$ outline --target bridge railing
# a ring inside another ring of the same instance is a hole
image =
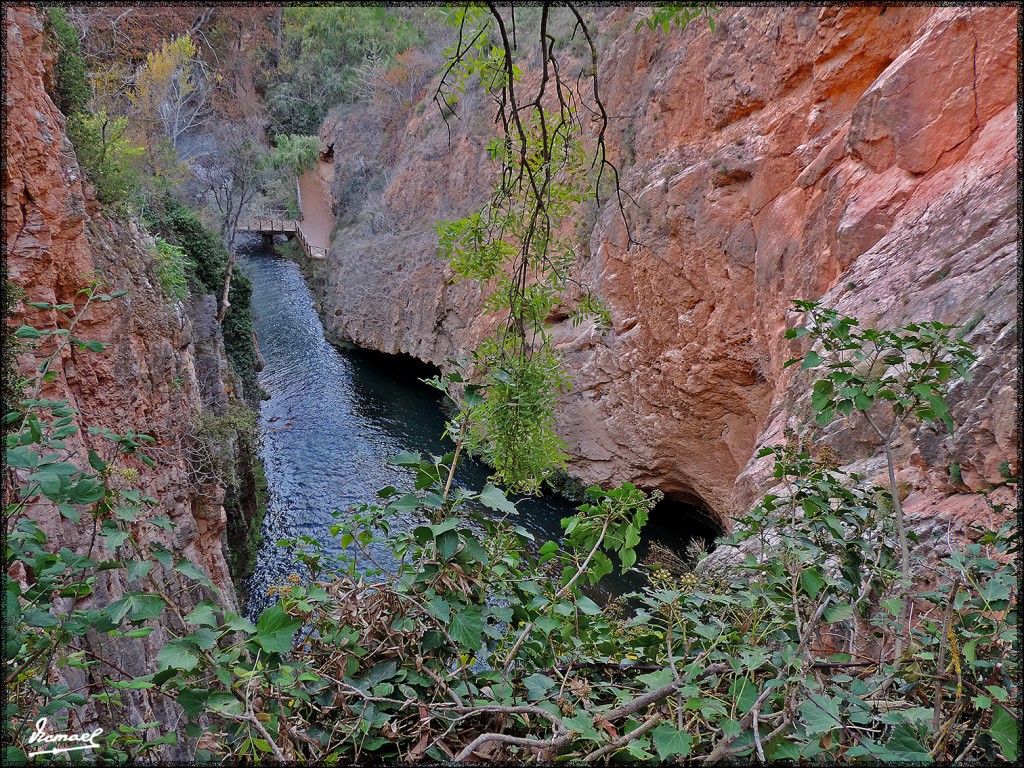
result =
[[[285,209],[273,209],[264,214],[245,218],[240,221],[238,227],[238,231],[290,233],[294,232],[298,225],[297,221],[291,217]]]
[[[311,245],[305,235],[301,227],[297,225],[296,230],[297,238],[309,258],[319,260],[327,259],[327,249],[322,247]]]

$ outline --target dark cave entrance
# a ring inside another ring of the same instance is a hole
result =
[[[725,530],[715,515],[703,504],[692,496],[678,493],[666,493],[665,498],[654,507],[642,534],[641,545],[638,549],[638,561],[647,564],[660,561],[669,566],[669,570],[682,569],[687,570],[694,565],[697,550],[712,551],[717,538],[725,534]]]

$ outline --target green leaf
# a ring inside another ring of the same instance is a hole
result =
[[[57,505],[60,513],[63,517],[77,523],[80,522],[80,515],[73,505],[65,503],[61,503]]]
[[[873,397],[863,392],[858,392],[854,397],[854,406],[861,411],[867,411],[873,406]]]
[[[591,616],[601,614],[601,608],[591,599],[582,594],[576,601],[577,608],[583,613]]]
[[[200,715],[203,711],[210,693],[208,689],[203,688],[185,689],[178,695],[177,700],[179,704],[187,715],[194,717]]]
[[[199,657],[191,643],[186,638],[176,638],[171,640],[162,647],[157,655],[158,670],[176,669],[186,671],[191,671],[198,665]]]
[[[400,513],[406,513],[415,511],[419,508],[420,502],[417,496],[413,493],[408,493],[400,499],[390,504],[388,508],[396,511]]]
[[[824,622],[828,624],[847,621],[852,618],[853,612],[852,604],[847,603],[833,605],[826,608],[823,614]]]
[[[811,598],[815,598],[823,585],[824,581],[816,571],[808,569],[802,572],[800,576],[801,585],[803,589]]]
[[[217,588],[204,571],[185,560],[184,560],[175,565],[174,570],[195,581],[211,589]]]
[[[998,701],[1005,702],[1010,697],[1007,691],[1003,686],[987,685],[986,688],[992,696],[992,697]]]
[[[447,623],[450,619],[451,615],[451,607],[449,603],[439,596],[434,596],[427,604],[427,609],[431,616],[443,623]]]
[[[522,682],[527,689],[527,695],[529,699],[535,701],[542,700],[546,695],[548,691],[555,687],[555,682],[546,676],[538,673],[535,673],[523,678]]]
[[[997,706],[993,709],[990,733],[1000,748],[1006,760],[1012,763],[1016,761],[1018,755],[1019,727],[1017,722],[1003,706]]]
[[[191,612],[186,616],[186,620],[191,624],[198,626],[217,627],[217,621],[215,613],[216,606],[212,601],[204,600]]]
[[[224,627],[231,631],[238,631],[251,634],[256,633],[257,628],[246,618],[234,613],[229,612],[224,615]]]
[[[50,628],[59,625],[59,619],[55,616],[46,611],[35,609],[27,609],[23,615],[23,621],[28,626],[40,628]]]
[[[418,467],[421,461],[421,455],[417,452],[402,452],[397,455],[388,459],[386,463],[394,465],[413,467]]]
[[[160,545],[151,545],[150,553],[156,561],[160,563],[164,567],[168,569],[172,568],[173,558],[173,553]]]
[[[664,723],[655,728],[652,732],[652,738],[660,760],[665,762],[669,757],[676,756],[685,757],[690,753],[691,738],[689,734],[677,730],[674,726]]]
[[[480,606],[470,606],[462,610],[456,611],[452,616],[451,622],[448,628],[448,632],[453,639],[466,649],[474,652],[478,650],[481,644],[484,625]]]
[[[469,531],[463,530],[462,532],[463,536],[464,552],[473,560],[484,565],[488,565],[488,558],[485,550],[479,542]]]
[[[23,325],[17,329],[14,334],[16,338],[27,339],[36,339],[41,338],[42,334],[35,328],[27,325]]]
[[[887,760],[924,763],[929,764],[933,762],[928,750],[917,740],[912,727],[906,724],[899,724],[894,730],[892,736],[884,746],[891,752],[892,756],[886,755]]]
[[[107,344],[94,340],[89,340],[71,339],[82,348],[86,349],[92,352],[99,353],[103,352]]]
[[[61,477],[49,467],[31,474],[28,479],[29,486],[37,484],[40,490],[46,497],[56,500],[60,494],[61,484]]]
[[[34,468],[39,463],[39,453],[35,450],[27,446],[19,446],[6,449],[6,462],[8,467],[17,468]]]
[[[208,699],[206,705],[209,709],[229,715],[243,715],[243,706],[241,701],[232,694],[225,692],[212,692]]]
[[[104,610],[111,621],[118,625],[126,616],[132,622],[149,620],[159,617],[164,610],[165,604],[163,598],[158,595],[135,592],[126,595],[122,598],[107,606]]]
[[[837,703],[835,699],[819,694],[810,694],[809,698],[801,704],[799,708],[800,714],[809,735],[825,734],[841,726],[842,721]]]
[[[807,353],[801,366],[801,370],[805,370],[816,367],[821,364],[822,361],[818,353],[812,350]]]
[[[141,561],[131,560],[126,562],[127,577],[129,581],[133,581],[137,579],[145,577],[153,567],[153,563],[149,561]]]
[[[444,561],[451,559],[458,549],[460,542],[458,534],[453,530],[448,530],[443,533],[435,540],[439,557]]]
[[[656,689],[673,681],[674,677],[671,669],[667,668],[639,675],[637,679],[645,685],[650,690]]]
[[[90,449],[88,453],[88,458],[90,466],[97,472],[102,472],[106,469],[107,465],[97,453],[95,450]]]
[[[480,495],[480,502],[492,510],[509,514],[516,514],[517,510],[513,503],[509,502],[507,498],[503,492],[492,484],[488,483],[484,488]]]
[[[278,602],[264,611],[259,618],[256,627],[257,635],[253,638],[263,649],[269,652],[286,653],[291,650],[293,635],[301,626],[301,621],[291,618]]]

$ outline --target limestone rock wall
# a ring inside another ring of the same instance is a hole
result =
[[[600,18],[602,91],[612,120],[612,150],[623,171],[623,185],[639,203],[626,211],[636,244],[629,246],[620,215],[612,206],[579,214],[591,231],[577,277],[596,288],[612,308],[613,330],[605,336],[565,320],[552,333],[574,378],[574,391],[565,397],[559,427],[573,454],[572,472],[589,482],[631,481],[702,502],[724,522],[749,505],[768,482],[765,465],[750,459],[757,446],[780,440],[783,427],[808,421],[801,395],[807,385],[782,364],[804,350],[784,339],[790,299],[821,299],[868,325],[891,326],[926,318],[967,325],[980,354],[973,381],[957,388],[951,402],[958,430],[954,438],[926,429],[906,432],[899,445],[911,514],[967,519],[984,513],[966,496],[948,498],[950,465],[958,462],[971,489],[1000,481],[999,462],[1015,465],[1019,438],[1017,418],[1016,9],[1007,7],[769,8],[723,8],[713,34],[701,23],[683,30],[634,32],[634,13],[618,8]],[[487,332],[477,287],[447,284],[451,273],[436,259],[435,219],[464,214],[482,202],[488,177],[482,157],[487,122],[456,122],[450,149],[440,119],[428,104],[393,141],[380,129],[367,141],[353,113],[337,114],[321,135],[335,150],[334,188],[341,226],[315,286],[326,327],[339,338],[440,363]],[[840,424],[813,439],[835,445],[846,463],[877,467],[879,449],[862,431]]]
[[[78,411],[80,424],[108,428],[120,434],[132,429],[153,435],[157,442],[148,452],[157,463],[154,470],[132,457],[117,457],[110,442],[84,433],[66,440],[69,454],[84,466],[89,448],[113,460],[115,469],[137,469],[140,489],[160,502],[144,515],[169,517],[176,527],[169,532],[140,520],[135,533],[142,541],[158,542],[205,570],[222,591],[221,601],[234,608],[234,595],[222,544],[226,522],[222,503],[223,489],[216,481],[197,485],[190,478],[184,438],[205,394],[208,399],[223,391],[223,346],[218,327],[197,340],[192,317],[203,318],[201,302],[188,311],[183,304],[171,305],[161,296],[148,246],[153,242],[129,220],[101,213],[65,134],[65,120],[43,89],[48,57],[41,18],[30,8],[10,8],[5,12],[4,47],[4,104],[5,108],[3,197],[4,255],[10,282],[25,291],[26,300],[84,306],[80,290],[95,281],[108,293],[127,289],[125,298],[91,304],[74,330],[77,337],[110,344],[102,354],[68,347],[63,354],[58,377],[43,388],[42,397],[67,400]],[[166,628],[160,627],[145,639],[107,640],[99,651],[129,673],[144,674],[154,670],[156,651],[168,638]],[[53,540],[85,554],[93,536],[91,517],[77,524],[40,509],[30,510]],[[125,717],[127,721],[175,723],[178,715],[166,699],[137,692]],[[23,305],[15,308],[14,327],[25,322],[41,329],[67,327],[65,317]],[[107,571],[96,578],[96,599],[100,605],[116,599],[129,588],[120,577]],[[17,350],[17,367],[28,376],[50,350]],[[89,703],[82,714],[87,722],[98,715]],[[69,678],[70,687],[79,691],[87,681]]]

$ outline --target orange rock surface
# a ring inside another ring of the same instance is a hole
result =
[[[158,500],[158,506],[144,511],[134,532],[141,542],[158,542],[206,571],[221,588],[227,605],[233,605],[234,595],[222,544],[226,522],[220,485],[196,486],[189,475],[184,446],[186,429],[198,411],[202,387],[197,376],[200,355],[218,361],[219,327],[214,338],[193,338],[208,334],[160,296],[145,235],[128,222],[101,214],[65,133],[65,121],[44,90],[46,60],[42,20],[31,9],[13,8],[5,15],[4,94],[7,119],[4,134],[4,250],[10,282],[24,290],[28,301],[85,305],[80,291],[97,278],[105,292],[130,291],[125,298],[91,304],[75,328],[76,337],[110,344],[102,354],[69,347],[63,352],[59,377],[42,389],[42,397],[70,400],[81,425],[107,428],[121,435],[129,430],[148,433],[157,439],[149,451],[158,465],[152,470],[134,457],[120,456],[114,444],[84,431],[66,440],[70,460],[87,467],[87,450],[94,449],[117,469],[137,469],[142,492]],[[154,670],[156,650],[168,639],[167,629],[159,627],[145,639],[104,639],[96,650],[128,672],[141,675]],[[51,539],[84,555],[93,545],[93,520],[86,515],[79,524],[57,516],[52,508],[29,508]],[[167,699],[133,691],[123,722],[175,722],[178,715]],[[67,319],[51,311],[18,306],[16,324],[25,323],[44,330],[67,326]],[[119,598],[130,586],[109,570],[96,576],[96,599],[101,606]],[[28,377],[52,350],[52,346],[40,350],[22,349],[17,357],[18,368]],[[70,668],[62,673],[73,690],[85,690],[85,673]],[[166,516],[176,525],[172,532],[146,523],[149,517]],[[89,609],[87,597],[74,607]],[[101,640],[89,635],[84,641],[94,645]],[[90,721],[96,713],[88,710],[83,716]],[[210,301],[207,314],[212,318],[215,308]]]
[[[612,309],[613,329],[607,336],[565,320],[551,331],[575,386],[564,399],[559,425],[573,456],[571,471],[587,482],[630,481],[703,503],[724,522],[751,503],[767,484],[766,466],[750,458],[758,446],[780,440],[784,426],[807,424],[806,381],[782,365],[803,350],[784,339],[790,299],[820,299],[869,325],[890,326],[925,318],[966,325],[980,355],[973,382],[957,386],[950,401],[958,429],[953,438],[927,428],[906,432],[897,448],[900,464],[918,466],[914,490],[936,500],[948,491],[949,465],[959,463],[973,488],[1000,481],[999,463],[1006,459],[1017,470],[1016,120],[1017,10],[1009,7],[767,8],[723,8],[713,34],[702,23],[668,33],[635,29],[635,16],[620,8],[600,18],[602,91],[612,120],[612,150],[623,170],[623,184],[640,205],[627,211],[637,245],[628,246],[618,211],[606,205],[597,215],[577,276],[597,289]],[[342,227],[315,285],[326,326],[335,336],[389,352],[403,351],[438,364],[476,342],[487,328],[477,286],[449,285],[450,271],[437,260],[433,221],[463,215],[482,202],[491,170],[483,158],[486,105],[468,105],[450,140],[432,107],[412,116],[395,142],[365,138],[366,124],[350,112],[339,112],[325,125],[321,139],[336,148],[333,186]],[[853,425],[838,423],[819,439],[838,447],[846,463],[879,468],[879,446]]]

